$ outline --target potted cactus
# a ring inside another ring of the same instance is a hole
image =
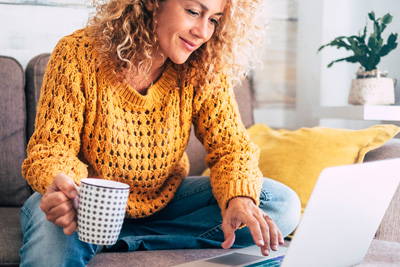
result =
[[[385,45],[382,36],[382,32],[386,29],[387,25],[391,23],[393,18],[389,13],[380,18],[375,18],[375,14],[372,10],[368,15],[369,20],[373,21],[373,31],[367,38],[367,31],[368,21],[362,32],[357,35],[349,36],[341,36],[336,38],[327,44],[321,46],[318,50],[319,52],[326,47],[330,46],[338,49],[343,48],[354,53],[353,55],[332,61],[328,65],[329,68],[335,63],[344,61],[352,63],[357,63],[361,65],[356,75],[356,79],[352,80],[349,98],[349,104],[394,104],[394,89],[395,79],[388,78],[388,72],[379,70],[377,66],[380,62],[382,57],[387,55],[397,47],[397,33],[390,33]]]

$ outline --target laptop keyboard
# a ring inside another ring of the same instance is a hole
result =
[[[283,255],[274,258],[259,262],[252,264],[244,266],[246,267],[267,267],[280,266],[283,260],[284,256],[285,255]]]

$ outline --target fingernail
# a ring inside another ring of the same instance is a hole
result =
[[[277,249],[278,251],[278,246],[277,245],[273,245],[272,244],[271,249],[276,251]]]
[[[265,245],[263,244],[265,244],[263,240],[261,240],[263,239],[259,240],[260,245],[263,246]]]
[[[265,255],[266,253],[267,257],[270,253],[270,250],[269,249],[265,249],[264,252]]]

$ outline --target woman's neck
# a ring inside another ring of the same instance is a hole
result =
[[[146,95],[148,90],[161,76],[167,64],[167,60],[165,60],[159,61],[155,60],[152,65],[147,75],[140,75],[130,76],[128,75],[127,81],[130,86],[139,93],[143,95]]]

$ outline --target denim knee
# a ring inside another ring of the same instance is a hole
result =
[[[280,230],[284,237],[288,236],[297,226],[300,220],[301,206],[300,201],[298,196],[292,189],[285,185],[271,179],[265,178],[264,179],[263,185],[260,197],[260,208],[270,216],[274,221]]]
[[[82,242],[78,239],[76,231],[73,235],[68,236],[63,233],[63,229],[46,220],[45,214],[41,211],[40,206],[42,195],[35,193],[27,200],[21,210],[21,226],[23,234],[23,245],[20,250],[21,266],[85,266],[92,259],[99,246]]]

